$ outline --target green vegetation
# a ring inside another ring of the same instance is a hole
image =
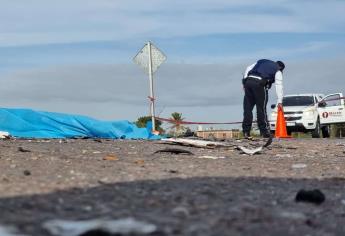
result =
[[[151,116],[141,116],[143,117],[139,117],[137,121],[134,123],[138,126],[136,127],[142,128],[146,127],[146,123],[149,121],[151,121]],[[160,120],[155,119],[155,122],[156,130],[160,132],[160,133],[164,132],[164,129],[161,127],[162,123]]]

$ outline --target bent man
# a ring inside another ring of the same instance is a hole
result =
[[[256,106],[257,114],[257,121],[261,136],[267,138],[271,137],[270,132],[269,123],[267,119],[267,115],[266,108],[268,100],[268,91],[271,87],[273,83],[275,83],[277,98],[278,96],[278,106],[281,106],[283,95],[283,77],[282,73],[285,67],[284,63],[280,61],[275,62],[270,60],[262,59],[247,67],[244,74],[242,82],[245,94],[243,102],[244,116],[242,125],[243,133],[245,138],[250,138],[250,133],[252,126],[253,116],[252,111],[255,105]]]

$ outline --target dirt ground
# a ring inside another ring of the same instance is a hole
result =
[[[157,141],[70,139],[68,140],[0,140],[0,226],[15,226],[21,234],[35,236],[46,236],[50,235],[41,225],[51,219],[82,220],[103,218],[108,219],[119,219],[130,217],[156,225],[158,230],[152,235],[309,235],[345,235],[345,139],[298,139],[274,140],[273,144],[261,154],[250,156],[242,154],[232,148],[223,148],[209,149],[162,144]],[[301,189],[319,189],[326,195],[326,201],[319,205],[294,201],[296,193]],[[180,148],[191,152],[195,155],[163,153],[153,153],[166,148]],[[219,159],[200,158],[205,156],[224,157]],[[241,144],[236,139],[230,142]]]

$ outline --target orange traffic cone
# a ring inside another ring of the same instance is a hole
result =
[[[284,114],[283,110],[281,106],[278,106],[278,111],[276,123],[275,138],[290,138],[292,137],[287,134],[286,123],[284,116]]]

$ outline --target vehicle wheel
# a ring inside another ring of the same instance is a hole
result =
[[[312,138],[320,138],[320,135],[321,131],[319,117],[317,120],[315,129],[313,130],[311,134],[312,134]]]
[[[287,133],[290,137],[292,133],[292,131],[288,130],[287,130]]]
[[[323,138],[329,138],[330,136],[330,126],[328,125],[324,126],[321,128]]]

